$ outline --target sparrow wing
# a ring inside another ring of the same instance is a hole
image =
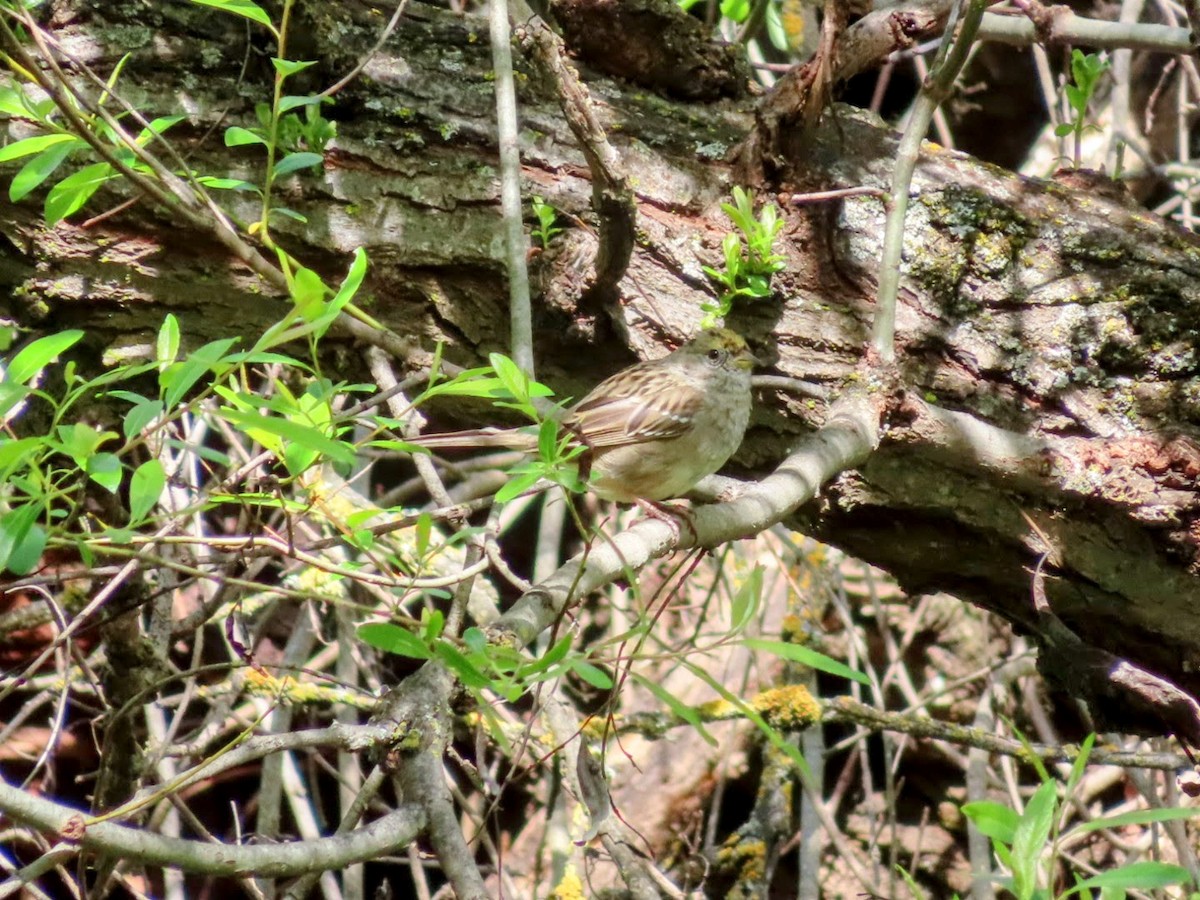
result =
[[[684,434],[692,428],[695,414],[702,402],[702,392],[678,373],[661,366],[651,364],[621,372],[603,382],[574,407],[563,422],[566,427],[580,436],[585,444],[594,449],[620,446],[654,440],[670,439]]]

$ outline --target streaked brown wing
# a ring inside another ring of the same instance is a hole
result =
[[[573,408],[563,424],[583,437],[584,441],[592,448],[616,447],[633,443],[677,437],[689,431],[702,398],[700,392],[684,378],[663,367],[649,365],[623,372],[603,382]]]

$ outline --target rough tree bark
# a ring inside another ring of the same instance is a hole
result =
[[[894,573],[909,591],[952,591],[1040,635],[1031,574],[1042,556],[1048,606],[1087,644],[1163,676],[1193,695],[1200,691],[1199,493],[1200,366],[1194,349],[1200,322],[1200,244],[1093,179],[1036,182],[930,146],[922,159],[910,208],[898,333],[898,375],[878,383],[891,394],[885,442],[863,467],[845,475],[798,519],[800,527]],[[277,237],[307,264],[335,278],[354,246],[368,248],[370,312],[413,342],[406,366],[420,368],[441,339],[451,360],[467,364],[506,345],[507,315],[500,233],[490,58],[481,21],[413,3],[393,38],[329,110],[340,129],[321,176],[290,179],[285,202],[309,219],[280,226]],[[563,119],[551,86],[525,63],[520,79],[524,187],[580,220],[535,262],[538,376],[571,396],[637,355],[653,354],[692,331],[712,290],[700,267],[718,264],[732,151],[753,125],[752,100],[681,103],[605,78],[586,78],[612,144],[635,181],[639,239],[618,299],[597,319],[576,316],[575,304],[596,245],[588,168]],[[170,215],[141,204],[95,221],[43,228],[35,205],[2,203],[0,225],[8,244],[0,262],[3,313],[34,329],[86,328],[91,349],[111,360],[146,351],[164,312],[175,312],[192,344],[220,336],[255,333],[282,315],[286,304],[210,238],[177,227]],[[794,159],[777,196],[788,217],[784,248],[789,262],[770,301],[737,308],[730,319],[776,372],[839,389],[873,376],[863,365],[884,210],[876,197],[799,208],[790,191],[855,186],[886,187],[896,142],[890,130],[862,114],[844,109],[826,119],[805,159]],[[214,125],[253,120],[253,103],[267,95],[269,49],[239,20],[181,4],[58,4],[52,23],[66,50],[104,75],[129,52],[120,87],[146,114],[190,113],[172,133],[201,173],[245,175],[260,161],[252,149],[234,152],[235,173]],[[321,60],[292,90],[321,89],[357,62],[376,38],[380,20],[368,4],[300,2],[292,44],[296,57]],[[823,403],[765,389],[735,468],[747,477],[766,472],[796,439],[823,422]],[[1157,718],[1151,730],[1189,732],[1190,708],[1182,721]],[[92,201],[95,212],[127,195],[119,186]],[[1097,689],[1065,669],[1058,672],[1084,694]],[[1140,725],[1114,708],[1116,724]]]

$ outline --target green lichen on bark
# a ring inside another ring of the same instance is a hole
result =
[[[907,265],[908,275],[931,295],[947,317],[957,319],[977,315],[985,304],[985,296],[963,288],[967,283],[982,284],[1004,281],[1017,268],[1022,251],[1036,233],[1034,226],[1019,213],[980,190],[960,185],[948,185],[940,189],[922,193],[914,206],[922,229],[920,241],[916,242]]]

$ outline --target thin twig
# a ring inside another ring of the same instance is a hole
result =
[[[513,361],[531,377],[535,375],[533,348],[532,319],[527,265],[528,241],[524,231],[521,209],[520,160],[516,95],[511,50],[508,12],[505,0],[489,0],[490,39],[495,83],[501,187],[501,211],[505,242],[510,308],[510,348]]]
[[[394,32],[407,6],[408,0],[401,0],[377,41],[368,51],[353,69],[333,84],[321,92],[318,96],[322,98],[329,98],[341,90],[358,77]]]
[[[883,363],[890,364],[895,358],[894,338],[895,318],[908,196],[921,145],[928,130],[931,118],[940,105],[949,95],[974,40],[988,0],[966,0],[967,8],[956,36],[953,21],[949,24],[930,77],[925,83],[913,108],[912,117],[898,147],[889,198],[889,208],[879,272],[879,281],[871,347]]]

